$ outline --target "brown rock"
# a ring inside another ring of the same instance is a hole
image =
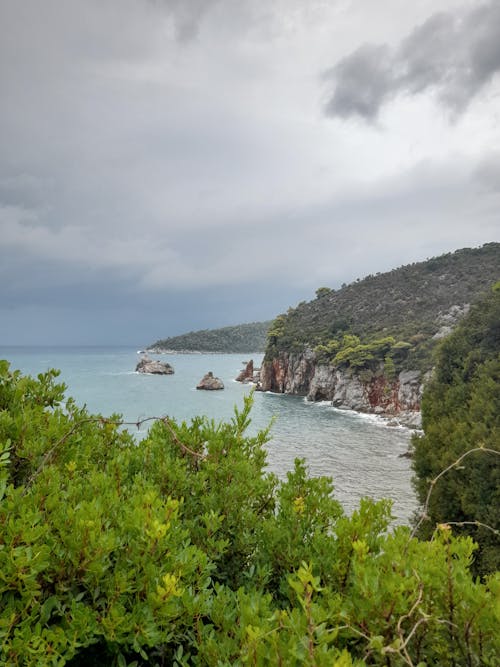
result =
[[[237,382],[247,383],[253,381],[254,377],[254,370],[253,359],[248,362],[242,362],[246,364],[244,369],[240,372],[236,379]]]
[[[213,376],[213,372],[208,372],[200,381],[195,389],[202,390],[220,390],[224,389],[224,385],[222,381],[218,378]]]

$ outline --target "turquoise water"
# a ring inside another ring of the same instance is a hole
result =
[[[303,398],[257,392],[254,399],[251,431],[263,428],[274,418],[270,441],[267,446],[269,469],[282,477],[291,469],[295,458],[305,458],[311,475],[327,475],[333,477],[336,496],[348,511],[353,511],[362,496],[392,499],[396,523],[408,522],[417,505],[411,482],[410,460],[399,456],[407,451],[411,433],[404,428],[390,427],[378,418],[338,410],[326,404],[308,403]],[[168,376],[141,375],[134,372],[139,357],[137,350],[128,348],[50,348],[0,347],[0,358],[10,360],[12,368],[34,375],[53,367],[61,370],[60,380],[68,386],[67,395],[72,396],[92,412],[107,415],[118,412],[127,421],[135,422],[147,417],[168,415],[179,420],[188,420],[197,415],[203,414],[216,420],[232,418],[234,406],[241,406],[250,387],[233,381],[249,357],[240,354],[210,355],[166,355],[162,358],[174,366],[175,374]],[[224,381],[225,390],[216,392],[196,391],[196,384],[208,370]],[[262,355],[252,355],[256,367],[261,363]]]

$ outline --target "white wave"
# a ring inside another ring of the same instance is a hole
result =
[[[102,375],[107,376],[119,376],[130,375],[134,375],[139,374],[135,371],[119,371],[115,372],[108,372],[102,373]]]
[[[385,428],[396,429],[404,431],[415,431],[413,429],[400,423],[396,417],[382,415],[371,413],[360,412],[356,410],[348,408],[340,408],[332,405],[332,401],[309,401],[304,397],[304,403],[325,408],[340,415],[361,419],[374,425]]]
[[[332,402],[328,400],[320,401],[311,401],[306,398],[304,398],[304,402],[308,405],[316,405],[320,407],[328,407],[332,408]]]

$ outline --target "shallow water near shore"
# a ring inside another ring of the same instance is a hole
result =
[[[217,420],[229,420],[234,414],[234,406],[242,407],[244,397],[252,388],[234,381],[244,362],[253,357],[256,367],[260,364],[263,355],[222,354],[170,354],[157,357],[173,365],[176,374],[165,376],[135,374],[135,367],[140,357],[135,349],[119,347],[74,347],[60,348],[38,347],[0,347],[0,358],[9,360],[12,368],[34,375],[52,368],[61,369],[59,380],[67,385],[67,394],[93,412],[108,416],[115,413],[122,415],[125,421],[136,422],[149,417],[169,416],[181,421],[188,421],[199,414]],[[408,429],[390,426],[379,418],[336,409],[326,403],[310,403],[299,397],[255,392],[250,433],[266,427],[274,419],[270,440],[267,445],[269,470],[283,478],[292,467],[295,458],[305,458],[311,476],[327,475],[333,478],[335,494],[348,512],[354,510],[362,496],[393,499],[393,512],[396,523],[407,523],[418,505],[411,484],[411,465],[409,459],[400,457],[408,448],[412,434]],[[196,384],[208,370],[224,381],[224,391],[196,391]],[[139,436],[146,431],[146,424],[139,429]]]

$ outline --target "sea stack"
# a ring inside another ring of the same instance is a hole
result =
[[[254,371],[253,358],[247,362],[242,362],[245,366],[239,374],[236,379],[237,382],[247,383],[253,381]]]
[[[202,390],[220,390],[224,389],[224,385],[222,381],[218,378],[213,376],[213,372],[208,372],[200,381],[195,389]]]
[[[151,359],[148,355],[144,355],[139,362],[136,367],[136,372],[146,374],[156,374],[165,375],[174,374],[174,368],[170,364],[156,360]]]

